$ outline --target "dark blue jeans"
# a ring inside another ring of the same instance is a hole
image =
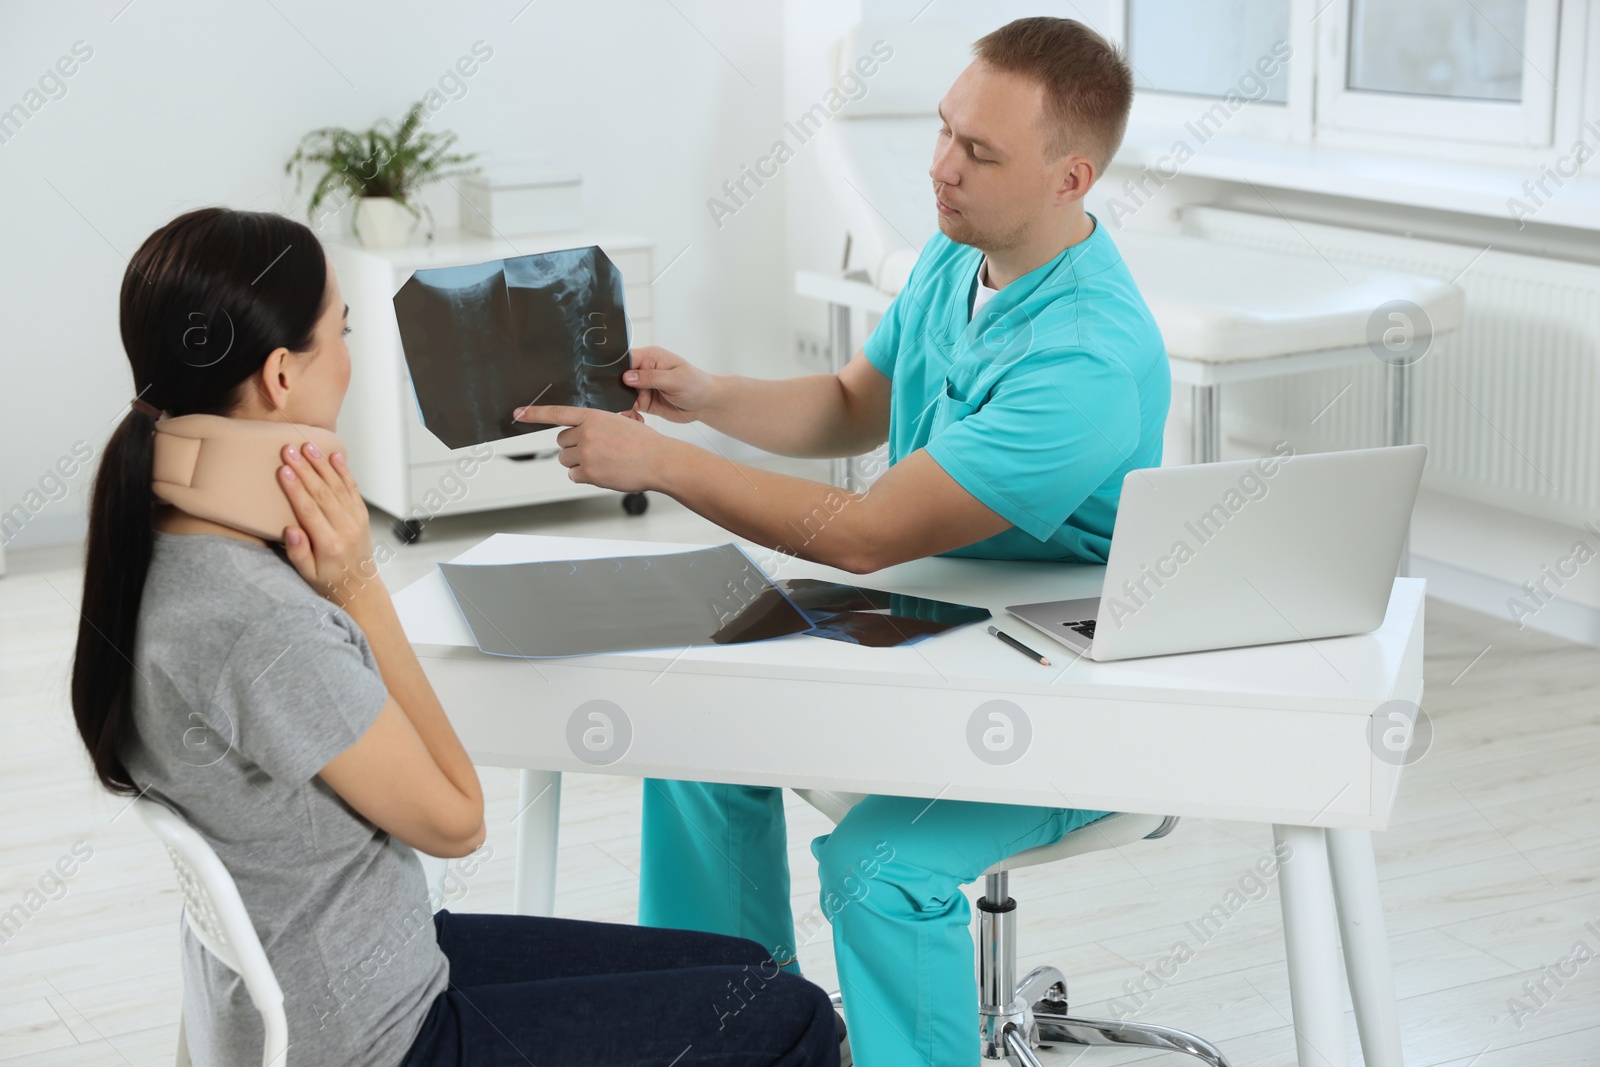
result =
[[[778,969],[767,952],[752,941],[708,933],[528,916],[440,912],[434,916],[438,942],[449,961],[449,988],[435,1000],[402,1067],[724,1067],[838,1067],[838,1043],[834,1013],[826,993],[808,981]]]

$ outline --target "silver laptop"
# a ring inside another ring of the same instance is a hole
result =
[[[1340,636],[1371,631],[1383,622],[1408,529],[1426,453],[1425,445],[1407,445],[1135,470],[1125,477],[1101,597],[1008,606],[1007,612],[1096,661]]]

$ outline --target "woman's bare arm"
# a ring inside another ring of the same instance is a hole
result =
[[[344,608],[366,634],[390,697],[367,733],[318,772],[326,783],[362,815],[407,844],[436,856],[463,856],[478,848],[485,836],[482,789],[475,771],[415,656],[373,559],[367,508],[343,459],[305,453],[286,445],[278,477],[301,525],[285,530],[286,554],[303,578],[330,601]]]
[[[359,812],[410,845],[435,856],[464,856],[480,847],[485,837],[483,798],[479,778],[406,638],[387,589],[377,577],[346,608],[368,638],[391,698],[375,723],[363,737],[322,770],[322,778]]]

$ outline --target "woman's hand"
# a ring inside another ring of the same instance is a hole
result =
[[[299,523],[284,529],[286,554],[301,576],[322,595],[341,607],[347,607],[364,586],[381,582],[371,546],[368,509],[341,453],[327,458],[308,441],[301,449],[287,444],[280,453],[286,465],[278,468],[279,480]]]
[[[694,422],[711,400],[715,377],[695,367],[674,353],[656,346],[640,346],[632,349],[632,369],[624,373],[623,382],[640,390],[636,406],[639,412],[656,415],[675,423]]]

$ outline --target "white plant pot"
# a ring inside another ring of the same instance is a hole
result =
[[[359,198],[354,219],[355,230],[362,245],[369,248],[397,248],[406,246],[418,220],[390,196],[365,196]]]

